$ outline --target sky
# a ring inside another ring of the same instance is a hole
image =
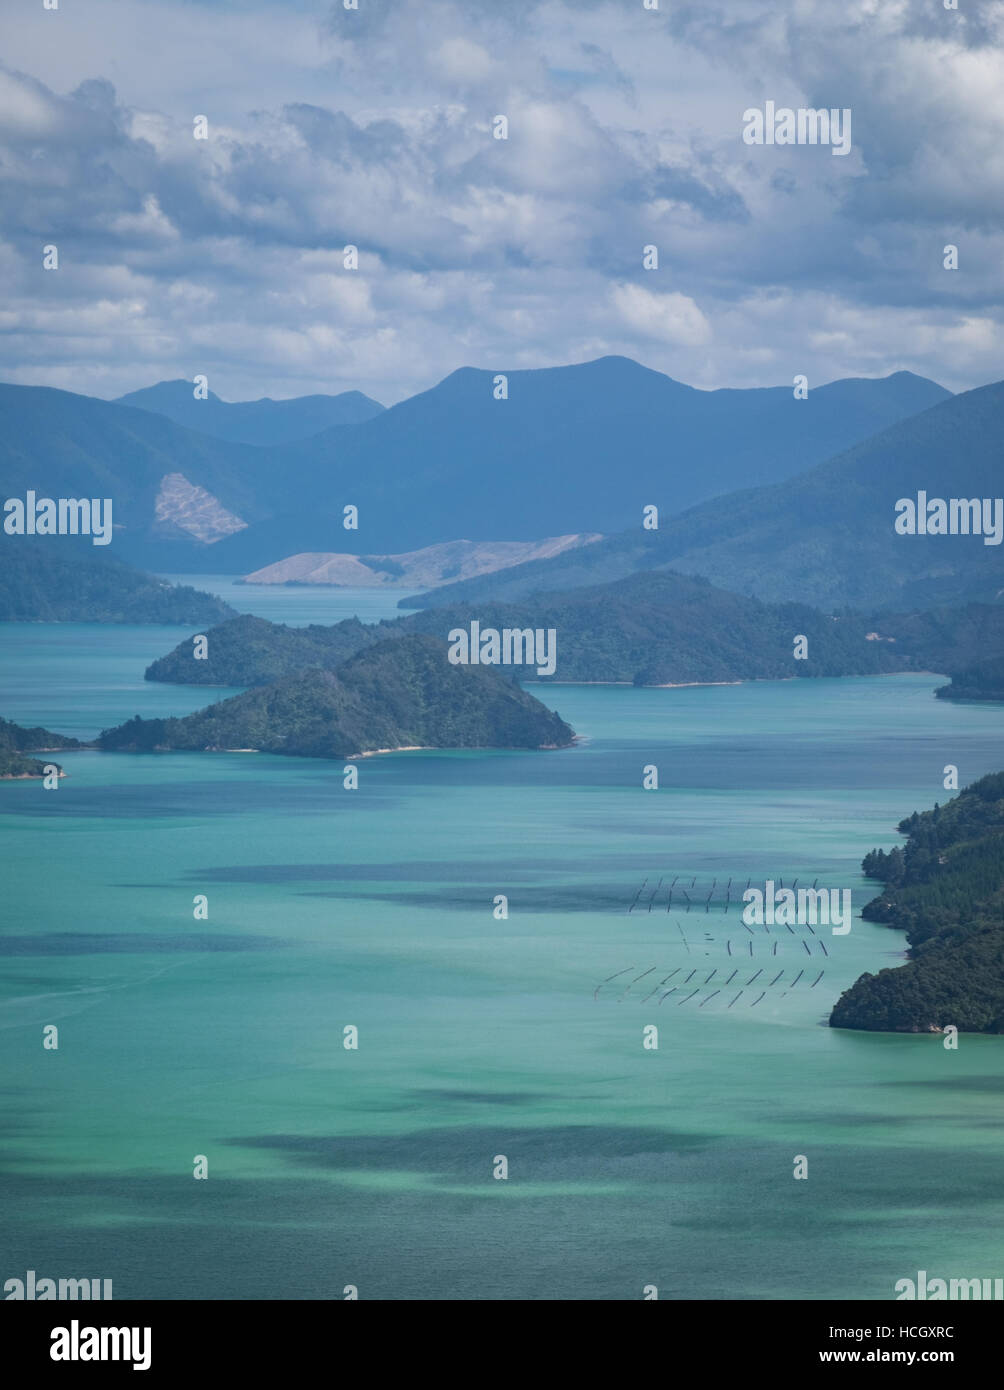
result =
[[[431,386],[462,365],[505,372],[623,354],[699,388],[777,385],[912,370],[959,391],[1002,378],[1004,270],[1004,0],[839,0],[660,0],[656,11],[637,0],[378,0],[226,4],[192,0],[69,0],[0,0],[4,34],[0,78],[0,379],[113,397],[160,380],[203,375],[224,400],[360,389],[387,405]],[[852,147],[845,157],[824,146],[745,144],[744,111],[775,106],[851,109]],[[46,245],[58,247],[59,269],[42,268]],[[947,244],[958,246],[959,270],[943,268]],[[643,268],[644,247],[658,247],[658,269]],[[344,247],[358,246],[358,270],[345,268]],[[207,118],[208,140],[194,139],[195,117]],[[498,115],[508,119],[508,139],[492,134]]]

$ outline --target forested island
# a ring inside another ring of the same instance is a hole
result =
[[[351,619],[326,627],[291,628],[245,614],[210,629],[205,657],[200,660],[190,639],[150,665],[145,674],[148,680],[223,686],[260,686],[309,667],[333,669],[367,645],[403,634],[423,632],[446,640],[451,629],[467,629],[472,620],[493,629],[552,629],[557,633],[555,681],[657,685],[960,670],[982,652],[1004,641],[1004,606],[981,605],[875,617],[850,610],[832,615],[798,603],[766,603],[718,588],[705,579],[661,571],[635,575],[601,586],[533,596],[522,601],[432,608],[370,626]],[[804,637],[804,659],[795,658],[795,638]],[[524,679],[541,679],[532,668],[517,673]]]
[[[27,755],[31,753],[83,748],[88,746],[76,739],[60,735],[40,727],[25,728],[0,717],[0,779],[41,778],[44,774],[44,767],[50,760],[41,761]],[[63,775],[61,768],[56,764],[59,774]]]
[[[414,634],[376,643],[340,664],[337,671],[312,669],[285,676],[273,683],[230,698],[183,718],[144,720],[138,717],[100,735],[97,746],[109,751],[238,750],[324,758],[344,758],[368,752],[408,748],[558,748],[574,742],[574,731],[557,715],[492,668],[450,665],[445,643],[431,636]]]
[[[981,778],[943,806],[909,816],[897,827],[907,843],[888,852],[876,848],[865,857],[862,867],[866,875],[884,883],[884,891],[863,909],[863,918],[905,931],[911,954],[908,963],[862,976],[839,1000],[830,1017],[831,1026],[878,1031],[937,1032],[952,1024],[963,1032],[1004,1033],[1004,771]]]

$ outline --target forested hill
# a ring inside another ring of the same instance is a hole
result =
[[[364,624],[354,617],[329,626],[288,627],[247,613],[219,624],[206,632],[207,642],[204,656],[198,656],[192,639],[186,640],[146,668],[146,680],[208,686],[264,686],[309,668],[333,669],[358,652],[394,634],[380,625]]]
[[[377,643],[341,664],[336,674],[328,670],[307,670],[226,700],[183,718],[132,721],[100,735],[99,746],[107,750],[249,750],[312,757],[342,758],[369,751],[411,747],[466,748],[550,748],[570,745],[575,734],[560,717],[491,668],[450,665],[445,644],[430,636],[414,635]]]
[[[226,620],[235,611],[219,598],[186,586],[175,586],[122,562],[90,544],[71,537],[8,537],[0,533],[0,621],[131,623],[135,624],[208,625]]]
[[[41,727],[25,728],[0,717],[0,778],[42,777],[45,764],[41,761],[25,755],[34,752],[49,752],[55,750],[82,748],[86,745],[75,739],[57,734]]]
[[[949,685],[940,688],[935,692],[938,698],[974,701],[1004,702],[1004,657],[995,657],[974,664],[954,673]]]
[[[146,679],[204,685],[263,685],[309,667],[333,669],[367,645],[398,635],[422,631],[446,640],[450,631],[477,620],[483,628],[554,629],[558,638],[555,680],[655,685],[937,670],[948,674],[972,663],[976,653],[1004,642],[1004,607],[987,605],[877,618],[851,612],[832,616],[800,604],[768,604],[720,589],[704,579],[661,571],[631,576],[607,585],[529,597],[522,601],[426,609],[407,617],[369,626],[352,619],[329,627],[290,628],[250,616],[236,618],[209,630],[205,659],[199,659],[190,638],[147,668]],[[795,637],[807,638],[806,660],[794,659]],[[516,672],[523,678],[538,679],[534,667]]]
[[[944,805],[906,818],[897,828],[908,837],[904,847],[869,852],[862,864],[865,874],[884,882],[884,891],[862,911],[865,919],[906,931],[912,957],[905,965],[862,976],[839,1000],[830,1018],[831,1026],[881,1031],[937,1032],[952,1024],[962,1031],[1004,1033],[1004,771],[984,777]]]

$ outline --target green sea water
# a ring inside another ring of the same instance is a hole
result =
[[[668,690],[530,686],[578,730],[579,745],[559,752],[420,752],[362,759],[358,791],[344,790],[341,764],[254,755],[60,754],[69,775],[54,793],[31,781],[0,783],[5,908],[0,933],[1,1282],[33,1268],[42,1276],[112,1278],[116,1298],[341,1298],[348,1284],[368,1299],[637,1299],[653,1283],[663,1298],[892,1298],[897,1278],[1002,1276],[1004,1040],[963,1035],[954,1053],[939,1038],[843,1033],[825,1026],[833,1001],[859,975],[900,961],[904,939],[856,915],[875,890],[858,868],[867,849],[896,842],[895,822],[946,797],[941,771],[954,762],[963,784],[1002,766],[1001,708],[934,701],[935,677],[904,676]],[[187,634],[174,629],[6,625],[0,631],[0,714],[84,736],[136,714],[182,713],[206,703],[206,691],[143,683],[143,667]],[[744,928],[734,896],[725,912],[721,886],[772,877],[853,890],[853,931]],[[335,592],[302,615],[302,590],[269,595],[269,617],[307,622],[386,612]],[[692,905],[666,897],[672,879],[694,887]],[[643,767],[658,765],[660,789],[642,790]],[[47,1024],[59,1027],[58,1051],[41,1046]],[[196,894],[208,897],[208,921],[192,917]],[[192,1179],[196,1155],[208,1159],[208,1181]],[[645,1026],[658,1027],[658,1050],[643,1048]],[[808,1179],[793,1179],[795,1156],[808,1159]],[[343,1047],[346,1026],[358,1028],[358,1051]],[[492,914],[496,895],[508,897],[508,919]]]

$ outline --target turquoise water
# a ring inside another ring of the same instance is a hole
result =
[[[217,595],[241,613],[249,613],[294,626],[337,621],[346,616],[357,616],[363,622],[375,622],[384,618],[391,619],[415,610],[398,608],[398,602],[412,591],[400,588],[372,589],[322,586],[244,585],[238,582],[239,576],[205,575],[164,575],[163,579]]]
[[[935,678],[912,676],[667,690],[561,686],[537,690],[583,737],[563,752],[409,753],[362,760],[358,791],[344,791],[340,765],[256,755],[60,755],[70,776],[52,793],[36,782],[0,783],[6,910],[0,940],[0,1086],[4,1094],[2,1279],[21,1274],[113,1278],[116,1298],[338,1297],[352,1283],[362,1298],[638,1298],[649,1283],[665,1298],[892,1298],[895,1280],[917,1274],[986,1277],[1002,1274],[1002,1040],[964,1035],[953,1053],[938,1038],[843,1034],[824,1025],[835,998],[861,973],[899,961],[903,938],[856,919],[850,935],[744,929],[735,906],[666,910],[666,884],[784,877],[852,890],[856,910],[874,893],[858,871],[865,850],[892,842],[901,816],[944,799],[942,767],[957,763],[963,783],[1001,765],[1000,709],[934,701]],[[6,625],[0,633],[0,714],[86,735],[137,712],[182,712],[206,701],[204,691],[143,685],[142,667],[179,639],[169,629]],[[660,790],[642,790],[642,767],[659,765]],[[42,1049],[45,1024],[59,1026],[59,1051]],[[195,1155],[208,1157],[209,1180],[192,1180]],[[642,1048],[644,1026],[658,1026],[659,1050]],[[208,921],[192,918],[196,894],[209,897]],[[808,1157],[808,1181],[792,1179],[795,1155]],[[358,1051],[342,1047],[345,1026],[359,1028]],[[508,920],[493,917],[495,895],[508,895]],[[508,1180],[491,1177],[497,1154],[508,1158]]]

